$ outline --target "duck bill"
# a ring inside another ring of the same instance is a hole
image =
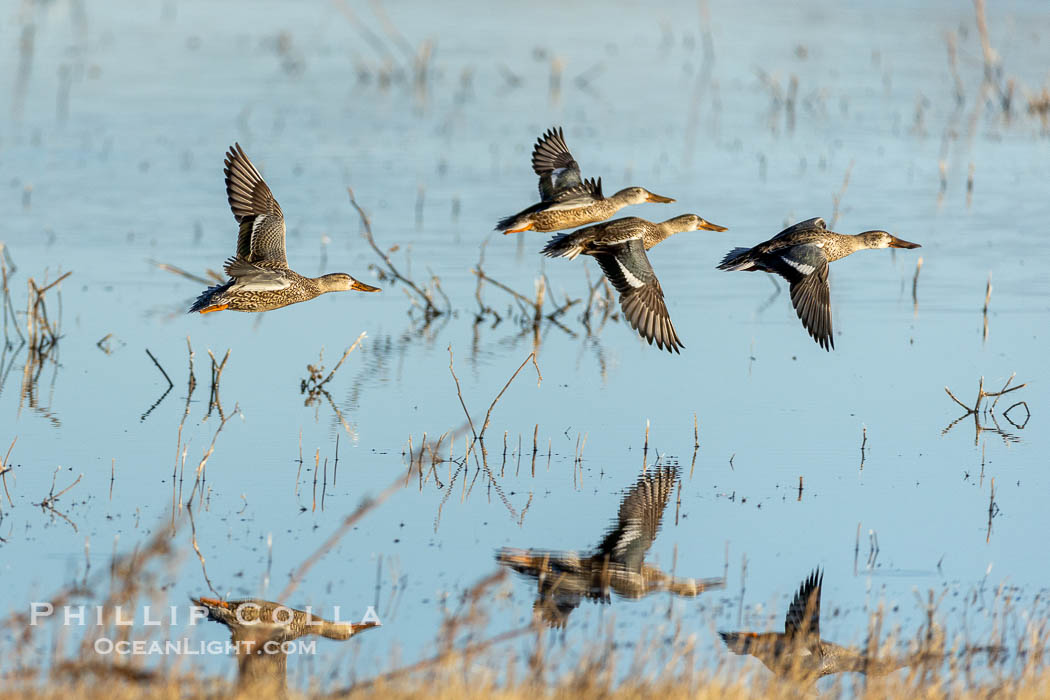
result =
[[[727,228],[707,221],[701,218],[697,226],[697,230],[707,230],[719,232],[723,232],[728,230]]]
[[[912,249],[921,247],[921,245],[891,236],[890,247],[908,249]]]
[[[646,200],[647,202],[662,203],[672,203],[676,201],[675,199],[662,196],[652,193],[648,193]]]
[[[380,622],[372,621],[367,622],[351,624],[353,634],[359,633],[363,631],[381,626]]]
[[[204,597],[195,599],[191,599],[199,606],[211,608],[223,608],[227,609],[230,607],[228,603],[222,600]]]
[[[351,289],[355,291],[372,292],[378,292],[382,290],[377,287],[371,286],[361,282],[353,278],[351,284]]]

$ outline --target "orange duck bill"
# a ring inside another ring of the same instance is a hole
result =
[[[381,288],[376,287],[366,284],[355,279],[352,279],[351,285],[351,289],[356,291],[371,292],[377,292],[381,291]]]
[[[707,230],[719,232],[723,232],[728,230],[727,228],[707,221],[701,218],[697,226],[698,230]]]
[[[921,247],[920,244],[911,242],[892,236],[888,246],[896,248],[912,249]]]

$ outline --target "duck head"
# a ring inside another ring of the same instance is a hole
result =
[[[863,232],[858,235],[865,244],[867,248],[877,249],[890,247],[897,248],[912,249],[921,247],[919,244],[900,239],[885,231],[877,230]]]
[[[361,282],[346,273],[330,273],[317,279],[322,289],[327,292],[336,291],[353,291],[376,292],[381,291],[381,289]]]
[[[711,223],[696,214],[685,214],[680,216],[673,218],[663,223],[671,226],[675,230],[681,232],[699,230],[707,230],[721,232],[728,228]]]
[[[629,204],[638,204],[647,202],[664,203],[670,203],[676,201],[672,198],[664,197],[653,193],[641,187],[630,187],[618,192],[614,197],[624,200]]]

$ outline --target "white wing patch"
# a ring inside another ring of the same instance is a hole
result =
[[[630,286],[634,288],[638,288],[644,286],[645,283],[635,276],[619,259],[614,257],[624,277]]]
[[[580,195],[580,196],[559,202],[546,207],[545,211],[554,211],[571,210],[590,205],[594,203],[595,199],[589,195]]]
[[[813,273],[816,268],[812,265],[794,260],[786,256],[781,256],[782,260],[802,274],[807,275]]]
[[[285,289],[289,287],[291,283],[282,276],[274,275],[257,275],[252,277],[243,278],[239,284],[234,285],[233,289],[252,292],[261,291],[277,291]]]

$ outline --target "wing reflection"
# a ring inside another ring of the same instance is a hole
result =
[[[605,603],[611,602],[611,592],[623,598],[637,599],[662,591],[685,597],[694,597],[707,590],[725,587],[725,578],[692,579],[675,577],[643,561],[658,533],[663,514],[678,477],[678,467],[655,467],[642,474],[622,499],[617,519],[595,550],[585,555],[575,551],[503,548],[496,554],[497,562],[537,582],[538,590],[534,612],[550,626],[564,626],[570,613],[585,599]]]

